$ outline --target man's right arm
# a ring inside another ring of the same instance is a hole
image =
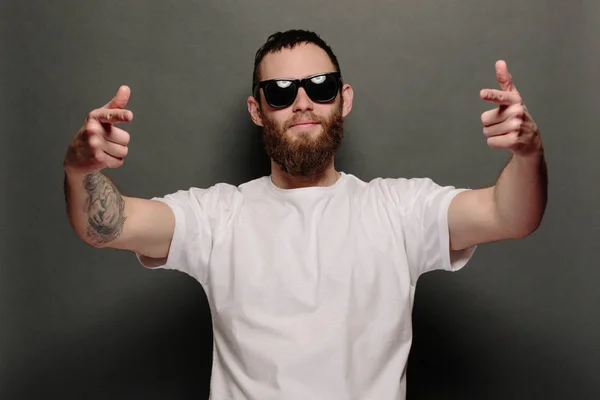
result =
[[[100,171],[106,168],[119,168],[127,154],[130,137],[128,132],[115,126],[115,124],[129,122],[133,117],[132,112],[125,109],[130,95],[130,89],[126,86],[121,86],[113,99],[103,106],[90,112],[85,121],[68,148],[64,163],[65,176],[64,185],[65,198],[70,222],[78,236],[87,243],[95,247],[102,248],[106,247],[131,251],[150,258],[163,259],[167,257],[175,226],[175,217],[169,205],[157,200],[149,200],[123,196],[111,180]]]
[[[167,257],[175,225],[174,215],[169,206],[163,202],[123,196],[113,182],[106,176],[100,172],[95,172],[84,175],[65,173],[64,191],[69,219],[76,233],[83,241],[97,248],[113,248],[131,251],[148,257],[162,259]]]

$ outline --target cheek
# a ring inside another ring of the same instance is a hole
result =
[[[335,115],[341,113],[342,109],[342,105],[339,100],[334,103],[330,104],[316,104],[314,110],[315,115],[322,121],[328,121],[332,119]]]
[[[261,113],[261,117],[263,121],[263,123],[272,127],[275,127],[280,128],[285,121],[285,120],[282,121],[280,116],[279,116],[277,112],[269,111],[264,111],[262,112]]]
[[[293,113],[289,112],[287,111],[289,110],[281,110],[272,114],[272,120],[280,129],[284,129],[287,125],[291,124],[292,121],[294,117]]]

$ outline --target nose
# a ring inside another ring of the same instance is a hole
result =
[[[303,88],[299,88],[296,98],[293,105],[293,111],[300,111],[313,110],[314,106],[312,101]]]

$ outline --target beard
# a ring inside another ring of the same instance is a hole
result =
[[[262,140],[266,151],[270,158],[287,174],[294,177],[310,177],[324,172],[332,161],[341,143],[343,136],[342,102],[329,118],[321,118],[311,112],[297,114],[282,125],[262,114],[263,126]],[[317,137],[312,137],[312,132],[299,132],[292,134],[286,133],[288,129],[300,120],[310,120],[321,124],[322,130]]]

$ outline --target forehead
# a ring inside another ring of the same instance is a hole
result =
[[[301,78],[312,75],[325,72],[333,72],[335,68],[328,55],[322,48],[310,43],[297,44],[293,49],[284,48],[279,51],[267,54],[263,59],[260,68],[261,76],[261,80],[265,80],[279,78]]]

